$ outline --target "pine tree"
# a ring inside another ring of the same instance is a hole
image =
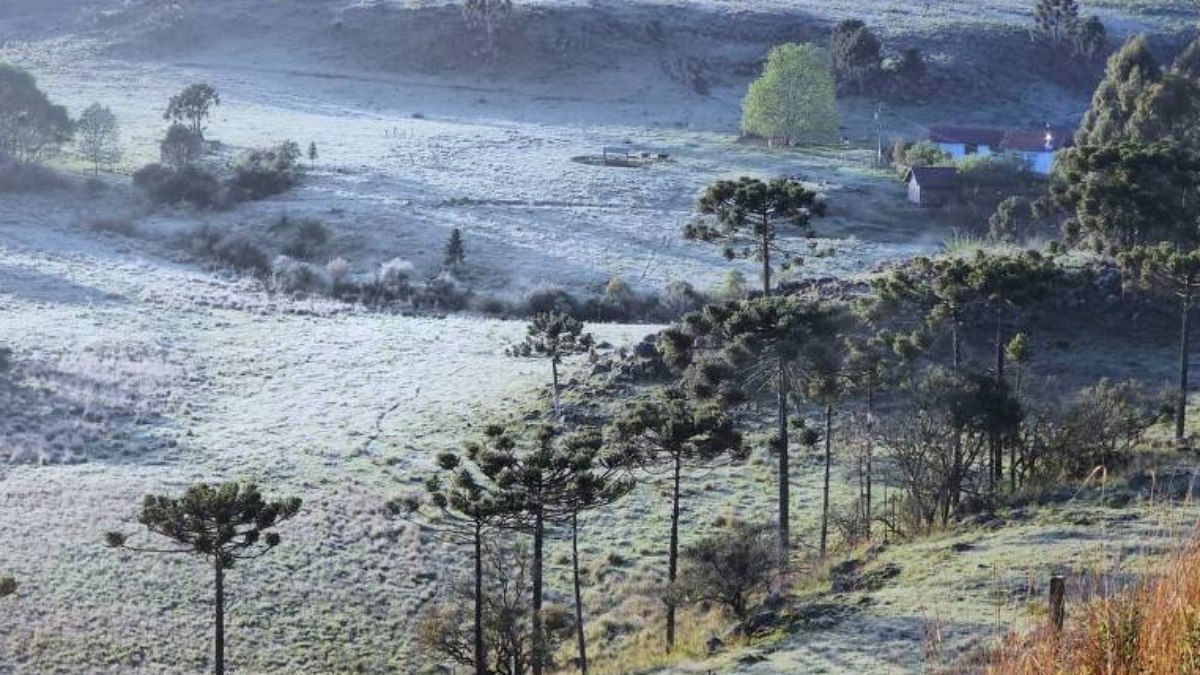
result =
[[[484,620],[485,591],[484,570],[484,537],[500,528],[512,528],[517,521],[520,509],[517,497],[501,489],[485,477],[477,466],[458,453],[441,453],[437,459],[438,470],[425,480],[425,496],[411,495],[389,501],[385,506],[389,514],[415,523],[445,541],[469,545],[472,549],[474,605],[473,610],[473,642],[470,662],[476,675],[489,675],[488,648],[485,641]],[[465,453],[469,455],[478,453],[478,445],[468,445]]]
[[[683,472],[685,468],[708,467],[728,461],[744,460],[748,455],[748,448],[744,446],[731,418],[712,403],[695,402],[678,389],[662,389],[649,398],[634,404],[619,417],[614,425],[613,436],[624,452],[624,464],[649,468],[663,464],[669,464],[671,480],[671,513],[668,549],[668,573],[666,642],[668,652],[674,651],[676,634],[676,583],[678,576],[679,542]]]
[[[1037,30],[1046,36],[1054,46],[1058,47],[1069,34],[1078,18],[1079,14],[1079,7],[1076,0],[1038,0],[1035,10],[1034,18]]]
[[[225,483],[221,485],[200,484],[189,488],[182,497],[146,495],[137,520],[150,531],[179,543],[181,547],[165,549],[147,548],[129,545],[127,536],[120,532],[107,532],[106,541],[110,547],[139,552],[162,554],[192,554],[208,558],[214,567],[215,581],[215,635],[214,654],[215,674],[225,674],[225,606],[224,575],[236,562],[256,559],[280,544],[280,535],[270,530],[299,513],[301,501],[297,498],[266,502],[254,484]]]
[[[1186,442],[1186,411],[1189,379],[1191,315],[1200,287],[1200,248],[1184,248],[1164,242],[1155,246],[1136,247],[1121,255],[1119,259],[1124,267],[1132,273],[1133,278],[1145,285],[1173,294],[1180,303],[1179,368],[1174,419],[1176,443],[1182,448]]]
[[[453,228],[445,249],[444,266],[450,269],[457,269],[465,264],[466,254],[463,237],[459,228]]]
[[[511,496],[516,520],[513,525],[533,536],[532,573],[532,631],[533,641],[532,668],[535,675],[541,674],[549,662],[543,617],[544,570],[544,549],[548,528],[569,523],[572,529],[573,571],[576,588],[576,610],[581,664],[587,660],[582,631],[582,610],[579,583],[577,539],[577,521],[579,513],[613,502],[628,492],[633,485],[619,476],[624,468],[620,457],[602,455],[603,443],[599,432],[590,429],[563,436],[555,427],[541,426],[529,437],[498,426],[491,426],[485,432],[485,441],[469,449],[468,454],[486,477]]]
[[[551,365],[554,408],[555,416],[561,416],[561,393],[559,383],[559,366],[565,357],[590,351],[595,341],[590,333],[585,332],[583,322],[568,315],[555,312],[538,313],[528,326],[526,340],[508,349],[511,356],[548,358]]]
[[[1108,61],[1105,76],[1095,91],[1091,104],[1076,135],[1076,145],[1103,145],[1130,138],[1129,122],[1136,110],[1139,99],[1148,88],[1162,79],[1162,69],[1152,53],[1145,37],[1140,35],[1129,39]]]
[[[768,183],[753,178],[743,177],[737,180],[721,180],[708,187],[699,200],[697,210],[703,216],[711,216],[716,222],[702,220],[692,222],[685,227],[684,236],[690,240],[721,244],[725,255],[729,260],[752,258],[760,262],[764,295],[771,293],[772,255],[782,258],[784,269],[800,263],[799,256],[778,244],[782,226],[789,226],[793,235],[812,236],[811,218],[826,214],[825,203],[799,182],[787,179],[777,179]]]

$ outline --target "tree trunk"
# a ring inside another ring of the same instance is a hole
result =
[[[215,634],[214,654],[215,670],[216,675],[224,675],[225,671],[224,657],[225,637],[224,630],[225,626],[224,615],[224,569],[222,556],[218,554],[215,558]]]
[[[961,364],[961,354],[959,330],[959,321],[957,311],[952,314],[952,365],[954,372],[959,372]]]
[[[583,613],[578,545],[578,532],[577,513],[573,512],[571,521],[572,535],[572,555],[573,581],[575,606],[576,629],[578,648],[578,660],[580,672],[586,675],[588,668],[587,663],[586,642]]]
[[[833,412],[832,403],[825,406],[825,443],[824,476],[821,526],[820,537],[820,558],[824,559],[827,554],[828,526],[829,514],[831,463],[832,418]]]
[[[561,417],[561,403],[558,372],[558,357],[551,357],[552,371],[553,402],[554,408],[554,413],[556,418]]]
[[[673,651],[675,643],[675,626],[676,612],[674,592],[677,575],[678,541],[678,533],[680,514],[680,492],[682,457],[678,449],[674,455],[674,463],[672,505],[671,526],[669,546],[669,560],[668,579],[669,583],[667,607],[667,649],[668,653]]]
[[[778,489],[778,532],[781,569],[786,570],[788,565],[790,546],[790,485],[788,411],[787,405],[788,397],[788,384],[784,359],[780,357],[778,367],[777,407],[778,459],[779,484]]]
[[[482,544],[482,527],[476,523],[474,537],[474,597],[474,641],[475,671],[476,675],[489,675],[486,660],[486,651],[483,633],[483,606],[484,602],[483,593]]]
[[[1192,301],[1192,295],[1189,289],[1183,299],[1181,315],[1180,350],[1179,363],[1179,380],[1175,419],[1175,431],[1176,443],[1180,446],[1184,445],[1186,433],[1185,429],[1188,383],[1189,373],[1190,329],[1190,313]]]
[[[873,388],[868,387],[866,394],[867,418],[866,425],[867,431],[866,452],[865,487],[865,501],[866,535],[867,541],[871,541],[873,519],[872,496],[873,450]]]
[[[542,608],[543,608],[543,576],[544,554],[544,514],[540,505],[535,511],[532,581],[533,588],[532,615],[532,675],[542,675],[546,653],[544,635]]]
[[[763,232],[760,243],[760,252],[762,260],[762,268],[763,290],[764,296],[769,296],[771,292],[770,241],[768,234],[769,230],[769,222],[767,216],[763,215]]]
[[[997,385],[1002,387],[1005,382],[1004,371],[1005,367],[1004,338],[1003,322],[1001,313],[997,311],[995,319],[995,376]],[[998,485],[1002,484],[1004,475],[1004,437],[999,431],[995,431],[993,435],[994,457],[994,483]]]

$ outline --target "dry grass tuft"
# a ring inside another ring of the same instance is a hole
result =
[[[1091,673],[1111,675],[1200,675],[1200,538],[1195,538],[1169,562],[1159,574],[1116,593],[1102,594],[1079,611],[1079,620],[1069,622],[1061,636],[1047,626],[1026,636],[1010,639],[982,670],[990,675],[1057,675],[1061,673]]]

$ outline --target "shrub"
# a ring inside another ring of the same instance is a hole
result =
[[[318,293],[326,289],[326,281],[320,269],[308,263],[295,260],[286,256],[278,256],[271,266],[273,286],[277,289],[286,292],[302,294]]]
[[[420,308],[430,308],[441,311],[458,311],[466,308],[470,304],[471,292],[448,272],[442,272],[425,286],[421,293],[414,297],[414,305]]]
[[[73,126],[65,107],[52,104],[46,95],[38,87],[35,78],[25,70],[0,61],[0,155],[6,155],[19,162],[37,163],[53,155],[72,138]]]
[[[932,166],[947,165],[951,163],[952,159],[951,155],[929,140],[923,140],[912,144],[903,145],[897,149],[895,158],[898,163],[910,166]]]
[[[2,153],[0,153],[0,193],[33,192],[68,188],[69,184],[63,176],[43,166],[26,162],[6,161]]]
[[[237,202],[258,200],[286,192],[296,184],[298,177],[298,161],[301,155],[299,146],[294,142],[288,141],[272,148],[250,150],[240,157],[234,166],[233,176],[227,181],[231,201]]]
[[[336,287],[341,285],[349,278],[350,270],[350,263],[344,258],[339,257],[328,262],[326,266],[326,272],[332,284]]]
[[[109,233],[129,237],[136,235],[136,228],[132,220],[125,218],[108,217],[110,218],[98,218],[91,221],[87,224],[88,229],[97,232]]]
[[[185,167],[179,170],[159,164],[150,164],[138,170],[133,177],[134,185],[141,189],[154,203],[173,205],[187,202],[201,209],[212,208],[218,204],[219,184],[216,176],[194,167]]]
[[[774,526],[766,523],[757,524],[735,523],[723,531],[698,541],[684,549],[678,591],[683,597],[692,602],[714,602],[724,607],[738,619],[740,629],[745,630],[750,614],[752,596],[766,589],[778,566],[778,544]]]
[[[261,276],[267,274],[271,269],[271,263],[266,253],[260,248],[244,236],[236,234],[229,234],[218,241],[212,249],[213,258],[218,262],[236,271],[250,273]]]
[[[284,254],[292,258],[304,260],[314,258],[329,240],[329,230],[319,221],[312,219],[301,219],[292,222],[293,235],[283,250]]]
[[[523,304],[522,313],[530,316],[543,313],[556,313],[574,316],[579,313],[580,305],[576,298],[561,288],[544,288],[533,292],[526,298]]]

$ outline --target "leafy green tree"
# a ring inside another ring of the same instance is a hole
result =
[[[780,228],[789,225],[797,235],[812,237],[811,218],[825,215],[826,206],[816,193],[807,189],[800,182],[782,178],[766,182],[748,177],[735,180],[720,180],[707,188],[698,202],[698,212],[704,216],[711,216],[714,222],[706,220],[694,221],[685,226],[684,235],[687,239],[722,245],[724,254],[729,260],[751,258],[760,262],[764,295],[771,293],[772,254],[782,258],[784,270],[800,261],[796,254],[779,244]]]
[[[833,71],[838,83],[859,94],[863,93],[873,80],[878,77],[882,62],[881,45],[878,39],[861,20],[854,19],[840,21],[833,29],[830,37],[829,50]]]
[[[901,163],[910,166],[945,166],[953,164],[952,156],[934,143],[927,140],[922,140],[904,148],[903,156],[895,158]]]
[[[1119,258],[1123,265],[1141,283],[1174,295],[1180,303],[1179,371],[1174,420],[1176,442],[1182,446],[1186,440],[1186,409],[1189,378],[1191,315],[1200,285],[1200,248],[1183,248],[1164,242],[1154,246],[1136,247],[1122,254]]]
[[[772,140],[783,139],[787,144],[832,142],[838,138],[838,114],[834,81],[825,54],[814,45],[789,43],[775,47],[770,53],[762,75],[751,84],[743,105],[742,128],[744,133]]]
[[[1200,238],[1200,153],[1168,142],[1147,145],[1129,140],[1113,144],[1080,146],[1064,151],[1057,162],[1058,168],[1050,187],[1052,202],[1072,215],[1064,226],[1064,233],[1068,241],[1091,244],[1102,249],[1121,249],[1164,241],[1186,245]]]
[[[1129,123],[1137,108],[1138,102],[1148,87],[1162,79],[1162,68],[1153,55],[1145,36],[1140,35],[1129,39],[1108,61],[1105,75],[1095,91],[1089,108],[1076,135],[1077,146],[1102,145],[1127,140],[1130,136]]]
[[[162,119],[175,123],[186,123],[190,128],[191,133],[198,139],[204,139],[204,125],[211,115],[212,108],[221,105],[220,96],[216,89],[206,83],[196,83],[187,87],[171,98]]]
[[[114,531],[106,533],[106,542],[110,547],[139,552],[162,554],[191,554],[210,559],[215,575],[215,637],[214,654],[215,674],[223,675],[225,671],[225,606],[224,575],[236,562],[256,559],[279,545],[281,536],[272,529],[299,513],[301,502],[297,497],[267,502],[254,484],[225,483],[220,485],[199,484],[190,488],[180,497],[146,495],[138,516],[138,521],[151,532],[172,540],[182,546],[163,549],[129,545],[127,535]]]
[[[678,389],[665,389],[657,392],[651,397],[633,404],[614,422],[613,438],[624,453],[623,464],[648,468],[667,463],[671,468],[671,513],[668,552],[668,581],[670,588],[665,599],[667,607],[666,639],[668,652],[673,651],[675,642],[679,540],[683,471],[685,467],[706,467],[730,460],[743,460],[749,454],[732,420],[714,403],[695,402]]]
[[[547,312],[536,314],[528,326],[525,340],[509,349],[509,355],[528,358],[546,358],[551,362],[554,409],[556,416],[561,416],[561,393],[559,383],[559,366],[564,358],[572,355],[586,353],[593,348],[594,339],[590,333],[585,332],[583,323],[571,316],[556,312]]]
[[[1079,7],[1076,0],[1038,0],[1034,13],[1035,24],[1038,31],[1056,47],[1062,44],[1070,34],[1079,16]]]
[[[465,246],[462,234],[460,228],[453,228],[445,249],[444,262],[444,266],[451,269],[459,269],[465,264],[466,254]]]
[[[457,453],[441,453],[437,459],[438,471],[425,480],[425,497],[410,495],[389,501],[384,507],[389,514],[418,524],[444,541],[471,545],[473,559],[473,636],[470,656],[465,656],[476,675],[489,675],[488,649],[485,639],[485,536],[498,529],[513,527],[520,509],[517,497],[501,489],[481,474],[479,468]],[[467,454],[478,452],[478,445],[468,445]]]
[[[77,149],[81,157],[93,164],[94,172],[98,175],[102,166],[110,168],[120,161],[122,154],[119,125],[116,117],[109,108],[94,103],[82,112],[76,126],[77,133],[76,140]]]
[[[35,79],[29,72],[14,65],[0,62],[0,160],[6,156],[18,161],[39,162],[52,156],[72,138],[73,126],[66,108],[52,103],[38,87]]]

